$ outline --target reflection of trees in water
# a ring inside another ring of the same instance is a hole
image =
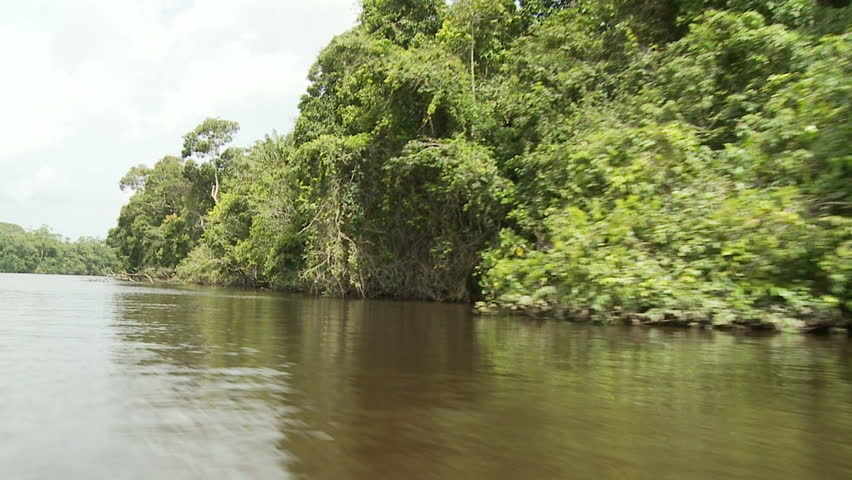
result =
[[[277,321],[277,315],[286,308],[286,298],[258,295],[211,295],[209,291],[187,294],[180,290],[170,293],[161,289],[151,292],[140,289],[118,297],[116,319],[112,327],[120,341],[115,350],[116,363],[121,366],[131,422],[139,425],[155,455],[173,459],[201,472],[208,472],[215,476],[237,474],[265,478],[272,474],[280,474],[282,453],[275,446],[281,434],[277,426],[279,419],[291,414],[284,400],[290,391],[286,360],[286,324]]]
[[[801,469],[810,467],[830,477],[838,473],[838,464],[822,461],[816,451],[833,449],[837,439],[847,437],[852,425],[837,418],[850,418],[852,389],[849,382],[838,383],[848,362],[838,361],[834,353],[815,351],[808,338],[797,336],[758,337],[705,331],[585,326],[547,322],[542,324],[485,319],[478,332],[483,355],[491,361],[494,381],[503,383],[495,388],[505,406],[504,416],[527,416],[527,428],[510,422],[501,434],[519,437],[534,423],[539,434],[533,441],[548,439],[530,452],[554,443],[562,445],[562,468],[573,463],[571,474],[579,477],[622,474],[627,471],[695,473],[699,477],[709,471],[747,476],[759,468],[770,476],[809,476]],[[848,349],[848,342],[828,342],[822,346],[832,351]],[[518,393],[519,378],[538,386]],[[834,417],[833,428],[818,420]],[[770,451],[779,454],[765,466]],[[846,441],[844,459],[852,452]],[[802,423],[803,418],[817,423]]]
[[[851,395],[849,342],[823,341],[791,336],[759,337],[700,331],[588,326],[501,318],[471,318],[465,306],[396,302],[371,302],[284,296],[157,295],[129,294],[119,302],[116,332],[133,351],[147,351],[147,356],[118,352],[129,365],[189,376],[194,386],[173,393],[201,408],[231,409],[256,445],[287,458],[286,469],[315,478],[434,478],[466,476],[490,478],[614,476],[629,472],[675,472],[686,474],[745,475],[759,467],[769,475],[785,472],[795,476],[805,467],[830,477],[838,472],[838,462],[821,462],[821,452],[830,450],[852,459],[848,444],[836,440],[848,437]],[[766,465],[767,452],[782,452]]]
[[[280,447],[291,452],[299,460],[291,466],[295,471],[316,478],[376,478],[383,475],[402,475],[424,471],[440,471],[440,459],[449,449],[445,441],[449,439],[445,417],[460,416],[476,402],[475,374],[478,357],[474,340],[474,329],[466,306],[400,302],[318,300],[303,311],[305,328],[299,365],[294,369],[293,382],[304,397],[299,418],[301,431],[287,424],[288,435]]]
[[[285,299],[268,296],[232,296],[188,293],[178,290],[173,295],[160,289],[154,294],[143,291],[126,293],[117,302],[118,318],[113,326],[120,338],[126,342],[137,343],[139,347],[158,354],[149,361],[184,367],[226,368],[231,367],[267,367],[275,364],[281,345],[285,324],[273,320],[287,303]]]

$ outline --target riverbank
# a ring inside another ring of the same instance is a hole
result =
[[[585,309],[571,309],[565,306],[536,303],[522,299],[516,303],[500,305],[494,302],[476,302],[474,307],[480,315],[494,315],[519,314],[535,318],[606,324],[616,323],[652,327],[688,328],[732,330],[771,331],[790,333],[815,334],[840,334],[852,336],[852,319],[842,316],[789,317],[778,312],[764,311],[762,316],[732,318],[726,317],[721,318],[686,310],[678,311],[657,309],[644,312],[613,311],[604,313]]]
[[[764,316],[734,318],[725,320],[687,310],[681,311],[656,309],[643,312],[628,312],[622,311],[596,312],[589,308],[576,309],[532,301],[531,297],[523,297],[514,303],[501,305],[495,302],[477,301],[469,304],[477,314],[484,316],[507,315],[518,315],[530,318],[578,323],[635,325],[648,327],[689,328],[717,330],[766,331],[807,334],[838,334],[852,336],[852,319],[841,316],[788,317],[772,311],[762,312]],[[302,294],[309,296],[321,296],[306,290],[274,288],[265,286],[199,282],[180,278],[173,273],[162,270],[154,272],[129,273],[125,272],[110,274],[113,279],[137,283],[209,286],[239,288],[256,291],[271,291]],[[401,301],[410,299],[392,298]]]
[[[846,327],[852,311],[852,201],[845,160],[852,155],[848,134],[852,39],[848,27],[852,8],[803,7],[800,0],[775,2],[680,2],[663,16],[622,1],[543,2],[554,6],[540,11],[530,2],[417,3],[425,10],[390,12],[387,2],[364,2],[363,22],[335,39],[319,55],[291,133],[267,136],[246,149],[232,143],[240,125],[227,119],[206,118],[190,131],[154,164],[131,167],[119,184],[132,194],[108,237],[126,271],[166,270],[200,284],[281,287],[326,295],[459,302],[481,299],[512,312],[565,318],[794,331]],[[463,19],[495,19],[486,28]],[[477,45],[463,45],[474,28]],[[414,29],[403,35],[396,28],[403,23]]]

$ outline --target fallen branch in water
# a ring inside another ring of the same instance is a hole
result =
[[[155,280],[150,274],[146,273],[115,272],[109,275],[112,278],[122,281],[127,281],[135,283],[139,281],[147,280],[149,283],[153,284],[163,280],[157,279]]]

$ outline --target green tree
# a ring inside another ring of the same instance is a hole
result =
[[[364,0],[360,20],[363,27],[369,34],[388,39],[401,46],[407,48],[418,35],[433,36],[439,29],[441,25],[441,18],[445,5],[443,1],[437,0]]]
[[[0,228],[0,272],[13,273],[34,273],[84,275],[104,275],[114,272],[117,267],[117,260],[114,252],[103,240],[92,238],[80,238],[75,242],[71,242],[44,226],[32,231],[26,231],[15,224],[1,223]]]
[[[120,184],[135,191],[109,238],[128,270],[160,272],[195,282],[294,289],[326,294],[399,297],[459,301],[482,297],[485,307],[609,320],[775,326],[848,325],[852,239],[850,212],[850,7],[847,2],[800,0],[594,0],[455,1],[365,0],[359,25],[335,38],[316,58],[292,133],[268,136],[247,150],[227,148],[238,128],[233,122],[209,118],[184,137],[183,158],[168,157],[152,167],[133,167]],[[25,245],[30,259],[41,257],[36,244]]]
[[[476,96],[476,77],[477,65],[483,72],[483,76],[487,77],[490,72],[494,72],[503,59],[503,52],[520,25],[513,0],[459,0],[453,4],[445,19],[438,37],[452,50],[466,58],[469,68],[472,96]]]
[[[193,158],[212,164],[214,181],[210,193],[214,203],[218,203],[218,197],[220,186],[219,173],[227,167],[234,154],[233,152],[223,151],[223,147],[233,141],[233,136],[240,130],[237,122],[229,121],[216,118],[207,118],[192,131],[185,135],[182,153],[183,158]]]

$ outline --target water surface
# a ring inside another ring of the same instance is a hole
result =
[[[400,302],[349,301],[231,290],[136,285],[97,278],[0,274],[0,475],[4,479],[288,479],[563,479],[606,478],[645,479],[722,478],[811,479],[852,478],[852,343],[848,339],[777,335],[753,336],[696,331],[574,325],[566,323],[472,316],[466,306]]]

